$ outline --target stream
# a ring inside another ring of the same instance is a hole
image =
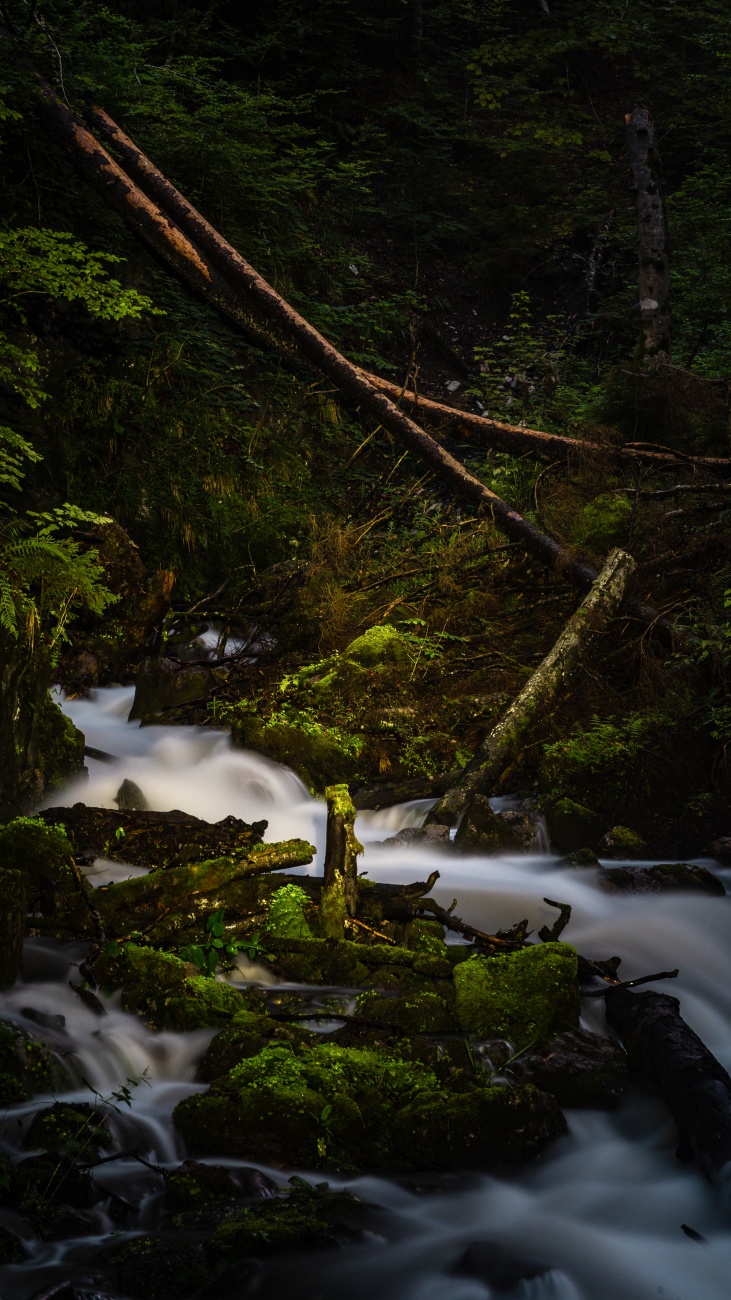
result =
[[[509,1294],[527,1300],[724,1300],[731,1290],[731,1215],[697,1169],[676,1161],[673,1121],[650,1090],[635,1084],[615,1112],[568,1110],[569,1134],[550,1145],[540,1160],[515,1172],[495,1175],[328,1178],[332,1187],[348,1187],[381,1210],[365,1243],[335,1251],[268,1261],[257,1281],[230,1295],[268,1300],[365,1300],[377,1293],[380,1300],[482,1300],[494,1294],[485,1282],[453,1271],[469,1245],[485,1241],[544,1262],[551,1270],[521,1283]],[[409,882],[436,868],[442,874],[433,894],[447,908],[456,896],[461,917],[490,932],[528,916],[533,930],[556,919],[544,895],[571,903],[573,915],[565,938],[591,959],[621,956],[624,980],[678,965],[681,974],[667,990],[680,998],[683,1016],[725,1066],[731,1070],[731,981],[729,977],[729,900],[684,894],[628,896],[604,894],[596,885],[594,869],[564,870],[550,854],[492,858],[458,858],[410,846],[374,848],[374,843],[422,820],[429,805],[422,801],[359,816],[356,830],[366,849],[359,866],[374,880]],[[187,727],[140,727],[126,723],[134,688],[108,688],[62,706],[84,733],[88,745],[118,757],[115,764],[88,759],[89,776],[55,792],[47,803],[110,806],[124,777],[137,782],[154,810],[178,808],[212,822],[231,814],[249,821],[268,818],[267,841],[299,835],[318,846],[318,859],[302,872],[321,872],[326,810],[291,772],[254,753],[234,749],[224,732]],[[193,1082],[196,1063],[215,1031],[156,1033],[119,1007],[119,993],[104,999],[108,1014],[102,1018],[81,1003],[69,986],[85,948],[34,938],[26,943],[22,980],[0,996],[0,1013],[64,1054],[77,1084],[62,1100],[93,1100],[89,1085],[104,1097],[132,1078],[131,1103],[111,1116],[120,1150],[134,1146],[151,1162],[175,1167],[186,1154],[170,1118],[180,1098],[205,1086]],[[106,1213],[111,1195],[138,1206],[136,1232],[154,1226],[160,1176],[129,1159],[98,1167],[98,1236],[54,1242],[27,1242],[28,1262],[0,1269],[0,1300],[24,1300],[61,1279],[86,1279],[79,1294],[107,1295],[92,1279],[104,1266],[95,1256],[111,1234],[125,1240]],[[36,1097],[5,1112],[2,1151],[17,1152],[24,1125],[50,1098]],[[130,876],[136,869],[99,860],[88,873],[95,884]],[[601,998],[584,1002],[586,1027],[604,1033]],[[267,972],[241,961],[234,981],[267,981]],[[286,1185],[291,1171],[265,1170],[281,1187]],[[702,1243],[684,1234],[683,1223],[704,1236]]]

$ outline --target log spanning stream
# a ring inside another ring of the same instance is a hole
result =
[[[496,1292],[477,1277],[460,1276],[455,1267],[472,1243],[491,1243],[547,1264],[550,1270],[518,1284],[512,1295],[528,1300],[727,1300],[731,1267],[731,1213],[695,1167],[676,1161],[674,1123],[651,1090],[635,1084],[615,1112],[568,1111],[569,1133],[551,1144],[539,1161],[501,1177],[473,1174],[394,1178],[328,1176],[332,1187],[348,1186],[364,1200],[382,1208],[365,1242],[339,1250],[269,1260],[254,1287],[239,1292],[266,1300],[367,1300],[483,1300]],[[360,865],[375,880],[409,882],[429,867],[442,873],[434,896],[447,907],[457,895],[461,917],[491,933],[527,915],[535,929],[556,919],[543,896],[569,901],[574,911],[566,938],[593,959],[620,955],[625,980],[674,965],[681,971],[671,990],[681,1001],[681,1013],[725,1066],[731,1070],[731,981],[729,977],[730,914],[728,900],[685,894],[610,896],[597,889],[594,870],[565,870],[548,854],[507,858],[460,858],[403,846],[376,850],[368,846],[422,820],[429,805],[422,802],[359,816],[357,830],[366,850]],[[170,1118],[179,1099],[205,1086],[193,1082],[195,1067],[214,1031],[153,1033],[140,1019],[119,1010],[119,994],[105,999],[106,1017],[94,1013],[68,987],[84,948],[38,939],[27,941],[22,979],[0,998],[0,1013],[64,1054],[79,1083],[63,1100],[90,1101],[88,1084],[105,1096],[131,1078],[147,1077],[111,1121],[120,1150],[135,1149],[153,1164],[175,1167],[186,1154]],[[140,728],[126,721],[133,691],[114,687],[64,706],[86,735],[87,744],[120,758],[114,766],[89,759],[90,777],[54,795],[53,804],[81,802],[109,807],[125,776],[138,784],[155,810],[178,808],[214,822],[230,813],[249,821],[268,818],[268,841],[299,835],[319,846],[318,860],[302,872],[321,872],[326,813],[292,773],[255,754],[233,749],[226,735],[192,728]],[[1,1300],[23,1300],[65,1279],[77,1280],[78,1295],[106,1298],[109,1292],[92,1280],[102,1269],[100,1247],[125,1237],[106,1214],[111,1195],[137,1207],[136,1231],[154,1228],[160,1199],[160,1176],[130,1158],[98,1166],[98,1234],[53,1242],[27,1242],[28,1262],[0,1269]],[[29,1117],[50,1103],[47,1095],[7,1110],[1,1149],[16,1152]],[[89,873],[96,884],[134,874],[129,866],[96,862]],[[602,1000],[585,1001],[586,1026],[602,1033]],[[273,979],[264,969],[241,962],[233,981]],[[284,1187],[293,1171],[263,1170]],[[706,1240],[689,1237],[680,1225],[688,1225]]]

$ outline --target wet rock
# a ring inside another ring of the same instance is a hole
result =
[[[200,1244],[179,1239],[171,1240],[153,1237],[142,1237],[124,1244],[110,1256],[108,1262],[124,1295],[139,1300],[192,1300],[211,1276]]]
[[[125,779],[120,786],[114,799],[120,811],[150,811],[150,806],[146,798],[138,785],[129,779]]]
[[[562,1107],[611,1107],[619,1101],[629,1081],[626,1054],[616,1040],[600,1036],[583,1029],[576,1029],[554,1037],[542,1047],[530,1051],[517,1060],[510,1068],[519,1078],[554,1096]]]
[[[503,1294],[513,1292],[521,1283],[543,1276],[550,1271],[550,1266],[531,1259],[522,1254],[514,1254],[503,1246],[493,1241],[481,1241],[470,1244],[453,1270],[454,1274],[477,1278]]]
[[[526,847],[524,817],[520,814],[498,814],[492,810],[487,796],[476,795],[470,803],[457,831],[454,842],[455,847],[459,852],[486,854],[492,855],[524,851]],[[510,817],[518,818],[517,822],[511,821]]]
[[[23,1007],[20,1015],[44,1028],[60,1032],[64,1032],[66,1025],[66,1020],[64,1015],[47,1013],[32,1007]]]
[[[0,1105],[5,1106],[28,1100],[34,1094],[57,1090],[61,1091],[70,1085],[70,1079],[60,1060],[45,1046],[17,1027],[0,1021]]]
[[[88,1103],[71,1103],[57,1102],[51,1106],[35,1113],[23,1139],[24,1150],[41,1150],[68,1157],[79,1158],[83,1155],[90,1158],[99,1149],[110,1149],[111,1137],[105,1115]]]
[[[138,720],[144,725],[174,722],[175,709],[194,702],[205,702],[219,679],[214,670],[203,667],[185,667],[173,658],[148,658],[141,663],[136,676],[135,694],[128,721]]]
[[[219,1202],[227,1203],[240,1199],[244,1193],[241,1187],[245,1180],[248,1189],[257,1187],[258,1191],[248,1191],[249,1196],[274,1196],[278,1189],[274,1183],[258,1170],[237,1170],[235,1177],[226,1166],[201,1164],[193,1160],[187,1160],[176,1169],[165,1173],[165,1188],[166,1206],[169,1213],[175,1213]]]
[[[614,827],[603,835],[597,847],[597,853],[602,857],[616,859],[634,859],[647,856],[647,845],[639,834],[627,827],[619,825]]]
[[[26,1252],[24,1248],[22,1239],[4,1226],[0,1226],[0,1266],[4,1266],[22,1263],[26,1256]]]
[[[719,837],[712,842],[709,850],[711,854],[725,864],[731,863],[731,837]]]
[[[462,1028],[486,1038],[506,1038],[521,1048],[547,1039],[568,1029],[578,1028],[579,1004],[577,977],[577,954],[569,944],[552,942],[527,947],[516,952],[497,957],[473,956],[454,968],[457,1017]]]
[[[0,869],[0,989],[6,989],[14,984],[22,964],[22,953],[28,907],[29,891],[29,879],[22,870],[5,866]]]
[[[52,1203],[72,1207],[79,1210],[91,1210],[98,1199],[98,1193],[88,1172],[82,1169],[71,1160],[49,1153],[40,1155],[27,1157],[13,1167],[8,1191],[4,1193],[8,1204],[13,1208],[31,1216],[44,1214],[47,1206]]]
[[[45,1204],[32,1216],[34,1224],[41,1238],[48,1241],[58,1241],[79,1237],[98,1236],[105,1231],[106,1225],[102,1215],[92,1210],[81,1210],[71,1205],[62,1203],[58,1204]]]
[[[627,866],[603,869],[598,876],[600,887],[609,892],[659,893],[676,890],[686,890],[713,896],[725,896],[726,891],[721,880],[706,868],[686,863],[669,863],[643,867]]]
[[[415,827],[404,828],[395,835],[370,847],[416,846],[425,848],[450,849],[452,845],[450,834],[448,827],[434,824],[419,828]]]
[[[558,866],[583,868],[584,867],[596,867],[600,866],[599,857],[593,849],[583,848],[566,855],[560,862]]]
[[[419,1097],[398,1112],[393,1121],[393,1138],[397,1151],[415,1167],[434,1169],[489,1169],[505,1163],[525,1160],[537,1155],[547,1142],[566,1131],[566,1122],[554,1098],[529,1085],[525,1087],[489,1087],[463,1094],[447,1094],[440,1098]]]
[[[595,849],[602,835],[602,824],[600,819],[588,808],[566,797],[554,804],[546,814],[547,825],[551,844],[559,853],[570,853],[587,847]]]

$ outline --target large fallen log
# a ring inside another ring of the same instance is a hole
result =
[[[39,80],[39,93],[49,124],[85,177],[103,194],[109,203],[181,278],[236,324],[250,331],[255,317],[264,322],[275,346],[292,351],[331,379],[365,411],[435,472],[459,497],[487,514],[503,534],[522,543],[528,552],[551,567],[556,566],[579,590],[586,590],[597,579],[595,570],[523,517],[487,487],[371,383],[263,279],[156,170],[153,178],[146,176],[146,186],[165,187],[167,212],[184,213],[186,229],[197,231],[195,244],[178,223],[150,200],[46,83]],[[676,634],[674,626],[651,607],[636,601],[628,603],[628,612],[646,626],[659,631],[672,642]],[[218,264],[226,268],[224,277],[202,248],[216,244]],[[147,168],[152,165],[137,151]]]
[[[606,1019],[620,1037],[627,1051],[631,1067],[646,1076],[659,1091],[675,1120],[678,1131],[678,1158],[686,1162],[696,1158],[706,1175],[728,1193],[731,1175],[731,1077],[680,1015],[678,998],[655,992],[633,993],[626,989],[611,989],[606,995]]]
[[[424,397],[358,367],[354,367],[366,382],[401,406],[409,407],[414,415],[425,417],[428,422],[446,423],[449,430],[458,434],[481,434],[497,449],[520,454],[532,454],[551,460],[577,460],[588,454],[600,455],[604,460],[626,459],[654,466],[690,463],[723,475],[724,471],[731,474],[731,459],[692,457],[640,447],[613,448],[560,435],[524,428],[456,409]],[[116,150],[128,173],[197,246],[208,255],[223,274],[247,266],[247,273],[255,274],[234,249],[185,198],[109,115],[97,105],[89,105],[87,113],[95,131]],[[288,336],[279,334],[280,345],[291,346]],[[259,319],[252,310],[252,330],[257,330]]]
[[[48,825],[64,827],[77,859],[83,861],[101,857],[150,868],[165,868],[193,861],[222,857],[241,850],[247,850],[260,843],[268,825],[266,821],[249,824],[231,815],[214,824],[177,810],[165,812],[147,811],[119,811],[77,803],[71,807],[56,807],[43,810],[37,816]]]
[[[464,768],[457,781],[437,803],[426,822],[454,825],[462,812],[476,794],[493,794],[495,784],[507,766],[519,753],[521,746],[537,720],[551,708],[579,666],[583,657],[596,637],[604,632],[621,607],[629,581],[636,567],[633,557],[616,548],[610,554],[591,591],[565,625],[557,641],[498,723],[490,732],[470,763]]]

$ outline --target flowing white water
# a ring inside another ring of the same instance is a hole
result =
[[[383,1237],[349,1250],[269,1266],[260,1296],[293,1300],[365,1300],[377,1290],[381,1300],[484,1300],[493,1293],[485,1282],[452,1271],[470,1243],[488,1241],[552,1266],[550,1273],[519,1284],[513,1295],[531,1300],[725,1300],[731,1289],[731,1217],[695,1168],[676,1162],[673,1124],[650,1090],[635,1089],[615,1113],[570,1111],[568,1135],[552,1145],[541,1160],[511,1176],[443,1177],[392,1181],[365,1177],[346,1182],[363,1197],[384,1207]],[[456,895],[461,917],[492,931],[526,916],[534,928],[556,918],[544,895],[571,903],[573,911],[567,938],[589,957],[620,955],[624,979],[679,965],[681,975],[670,988],[681,1000],[682,1014],[726,1066],[731,1069],[731,982],[729,978],[729,900],[682,895],[612,896],[598,891],[592,871],[566,871],[549,855],[491,859],[464,859],[404,846],[375,850],[368,845],[424,818],[424,801],[360,816],[357,830],[367,849],[361,866],[374,879],[408,882],[437,867],[442,875],[434,894],[448,905]],[[115,766],[89,759],[90,776],[54,796],[53,804],[82,802],[110,807],[125,776],[137,782],[155,810],[178,808],[213,821],[230,814],[251,820],[269,819],[268,840],[300,835],[318,846],[318,858],[309,871],[320,871],[325,807],[311,798],[294,775],[258,755],[234,749],[224,734],[189,728],[139,728],[126,722],[132,691],[116,687],[64,705],[93,747],[119,757]],[[210,1034],[153,1034],[110,1001],[104,1018],[85,1008],[68,986],[68,962],[80,956],[39,939],[29,944],[22,981],[0,999],[0,1009],[68,1055],[79,1086],[68,1096],[89,1098],[81,1076],[104,1094],[146,1071],[146,1081],[133,1089],[132,1110],[116,1120],[121,1144],[145,1147],[151,1160],[174,1164],[183,1154],[169,1117],[180,1096],[194,1089],[194,1067]],[[89,1252],[89,1242],[40,1247],[34,1257],[37,1267],[0,1269],[0,1297],[28,1297],[40,1285],[43,1269]],[[143,1206],[154,1201],[155,1177],[122,1161],[99,1172],[99,1185]],[[16,1146],[18,1128],[44,1101],[37,1099],[7,1113],[6,1148]],[[26,1008],[66,1016],[66,1029],[42,1028],[22,1015]],[[587,1001],[586,1026],[602,1031],[601,999]],[[687,1223],[708,1240],[700,1244],[681,1232]]]

